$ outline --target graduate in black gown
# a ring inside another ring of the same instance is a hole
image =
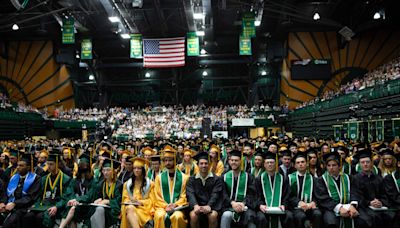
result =
[[[186,188],[186,195],[189,203],[190,209],[190,224],[192,228],[201,227],[201,221],[208,221],[208,227],[218,227],[218,216],[222,209],[222,203],[223,203],[221,199],[223,195],[223,187],[224,183],[221,177],[216,176],[209,171],[209,162],[208,153],[202,151],[193,158],[198,161],[199,171],[196,175],[191,176],[188,181]]]
[[[289,202],[290,192],[289,183],[287,177],[279,173],[278,168],[278,155],[270,152],[267,152],[264,156],[264,165],[265,171],[258,177],[257,177],[255,182],[257,197],[256,203],[257,215],[257,227],[267,227],[272,228],[285,227],[289,228],[294,226],[293,221],[293,215],[289,208]],[[268,210],[271,208],[278,208],[286,213],[281,215],[269,214]]]
[[[40,181],[41,177],[31,172],[31,155],[23,155],[18,162],[17,169],[17,173],[12,176],[7,186],[6,193],[6,197],[1,197],[0,208],[0,213],[3,213],[6,217],[1,219],[3,224],[2,225],[3,228],[14,227],[22,227],[22,217],[26,214],[29,207],[34,203],[37,198],[39,194],[40,188]]]
[[[319,228],[321,223],[322,215],[321,211],[318,209],[318,205],[316,199],[316,193],[315,189],[317,179],[310,174],[308,170],[307,157],[306,153],[299,152],[292,158],[295,167],[297,171],[289,175],[290,193],[290,198],[289,200],[291,209],[293,209],[294,219],[295,226],[299,228],[304,228],[306,220],[310,220],[313,228]]]
[[[232,225],[236,225],[245,226],[249,228],[253,228],[256,227],[255,222],[255,214],[254,210],[256,205],[255,198],[256,192],[255,194],[254,180],[253,176],[241,169],[242,153],[237,150],[232,150],[229,160],[229,164],[232,169],[223,175],[224,183],[224,192],[223,190],[224,206],[221,218],[221,228],[228,228]]]
[[[323,159],[325,163],[326,171],[318,180],[316,184],[316,195],[319,207],[323,213],[323,227],[330,228],[342,227],[345,228],[358,227],[371,227],[372,223],[371,219],[364,213],[359,212],[357,208],[357,202],[352,199],[350,195],[350,179],[349,175],[340,172],[341,168],[341,156],[336,152],[324,154]]]
[[[396,170],[389,175],[384,176],[383,184],[385,189],[385,193],[388,201],[389,207],[396,210],[396,214],[394,219],[391,221],[392,227],[400,227],[400,153],[399,153],[395,155],[397,162]]]
[[[365,211],[372,221],[373,227],[391,227],[390,221],[394,218],[394,213],[387,211],[377,211],[377,209],[388,206],[388,202],[385,193],[383,182],[383,178],[379,175],[375,174],[372,169],[373,168],[372,153],[369,149],[367,149],[360,151],[355,155],[358,161],[362,171],[353,176],[351,187],[351,191],[352,199],[358,202],[358,207],[361,212]]]

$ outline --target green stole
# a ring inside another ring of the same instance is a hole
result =
[[[391,175],[393,179],[398,192],[400,193],[400,187],[399,189],[400,183],[400,178],[398,179],[396,179],[395,174],[397,171],[393,171]]]
[[[296,171],[288,176],[289,178],[290,187],[291,191],[291,195],[296,195],[294,196],[299,197],[300,201],[302,201],[306,203],[312,203],[313,185],[313,177],[307,172],[305,173],[303,181],[302,186],[301,185],[302,192],[301,196],[297,196],[300,194],[298,194],[300,189],[299,183],[298,172]]]
[[[351,175],[351,166],[348,162],[344,162],[343,165],[342,169],[342,173],[344,173],[348,175]]]
[[[350,201],[350,184],[349,175],[345,174],[340,175],[340,192],[335,180],[327,173],[329,172],[325,172],[322,176],[323,179],[327,188],[329,195],[337,204],[348,204]],[[342,218],[341,216],[340,223],[340,228],[350,228],[354,227],[354,223],[353,219],[349,218]]]
[[[183,175],[181,171],[177,169],[175,169],[174,180],[174,184],[172,192],[170,192],[170,181],[169,172],[168,170],[164,170],[160,175],[161,187],[162,196],[164,200],[167,204],[171,204],[176,202],[180,197],[182,191],[183,181]],[[169,228],[171,225],[170,217],[170,213],[166,213],[164,220],[165,223],[165,227]]]
[[[250,168],[256,167],[255,166],[255,160],[254,155],[253,155],[250,161]],[[244,165],[244,169],[246,172],[247,168],[247,160],[245,156],[242,158]]]
[[[275,171],[274,179],[274,183],[272,185],[270,175],[266,172],[265,172],[261,174],[261,183],[263,191],[263,194],[267,207],[277,207],[281,206],[282,192],[283,180],[283,176]],[[275,215],[271,216],[270,215],[269,223],[269,227],[272,228],[276,228],[281,227],[279,216],[273,216]]]
[[[247,190],[248,175],[246,172],[242,171],[240,172],[236,188],[235,196],[233,196],[234,178],[234,174],[232,170],[231,170],[224,175],[224,181],[227,187],[228,195],[230,195],[230,199],[235,201],[238,202],[243,202],[246,196]],[[238,222],[239,222],[240,218],[240,214],[237,213],[231,209],[233,212],[233,221]]]
[[[222,153],[222,159],[224,166],[227,162],[227,160],[228,156],[226,150],[225,146],[224,148],[223,146]]]
[[[359,163],[357,163],[356,168],[355,168],[357,173],[361,172],[361,165],[360,167]],[[372,170],[375,175],[378,175],[378,170],[376,166],[374,164],[373,169],[374,170]]]
[[[184,162],[182,164],[182,169],[184,170],[181,170],[182,172],[189,176],[193,176],[194,174],[194,165],[192,160],[191,165],[191,167],[188,175],[186,172],[186,166]]]
[[[259,168],[258,172],[257,172],[255,167],[253,167],[252,166],[250,174],[251,173],[254,177],[258,177],[260,175],[264,172],[264,169],[263,168]]]

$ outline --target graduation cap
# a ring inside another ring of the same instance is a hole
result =
[[[184,155],[191,155],[189,156],[193,157],[195,152],[193,150],[189,149],[184,149],[183,152]]]
[[[292,142],[288,144],[288,148],[290,149],[292,147],[296,147],[297,149],[297,144],[293,142]]]
[[[125,163],[129,163],[133,161],[131,160],[136,157],[133,156],[129,156],[125,157]]]
[[[136,158],[131,158],[130,160],[133,164],[134,167],[142,167],[149,166],[149,161],[143,158],[139,157],[134,157]]]
[[[231,157],[234,156],[242,158],[242,152],[238,150],[235,149],[231,151],[230,154]]]
[[[291,157],[292,155],[291,151],[287,150],[282,150],[284,151],[280,151],[279,155],[281,156],[279,157],[287,156]]]
[[[303,152],[299,152],[295,154],[292,159],[292,162],[295,163],[296,159],[299,158],[305,158],[307,162],[308,158],[307,160],[308,156],[308,154]]]
[[[337,151],[341,150],[342,152],[343,150],[346,155],[346,157],[347,157],[349,153],[349,149],[347,147],[343,146],[338,146],[336,150]]]
[[[254,157],[259,156],[263,158],[264,158],[265,152],[264,153],[262,149],[260,150],[257,149],[257,151],[254,155]]]
[[[204,159],[209,161],[209,154],[206,152],[201,152],[199,153],[193,157],[196,161],[199,161],[200,159]]]
[[[89,155],[85,153],[83,153],[79,158],[79,163],[84,163],[89,164],[89,167],[91,167],[94,161],[95,162],[97,161],[97,159],[92,157]]]
[[[19,151],[13,148],[10,148],[9,153],[11,158],[11,156],[13,156],[18,158],[19,152]]]
[[[117,161],[112,159],[112,160],[108,158],[106,158],[103,163],[103,167],[108,168],[108,167],[112,168],[113,172],[116,168],[117,170],[120,166],[120,163]]]
[[[142,150],[142,152],[143,154],[152,156],[154,153],[154,151],[151,147],[147,146],[148,147],[144,147]]]
[[[71,159],[73,155],[74,155],[76,151],[75,148],[71,147],[63,147],[62,151],[65,152],[63,151],[67,151],[68,153],[68,159]]]
[[[150,160],[153,161],[159,161],[160,163],[161,159],[161,156],[159,155],[154,155],[150,157]]]
[[[338,164],[341,164],[341,157],[337,151],[333,152],[327,153],[323,155],[323,159],[325,162],[326,163],[327,163],[332,160],[337,161]]]
[[[353,156],[358,160],[359,160],[363,158],[368,158],[368,157],[372,159],[372,154],[371,150],[367,149],[365,149],[357,151],[357,153]]]
[[[390,149],[387,148],[382,150],[378,153],[382,156],[387,155],[395,156],[394,155],[394,151]]]

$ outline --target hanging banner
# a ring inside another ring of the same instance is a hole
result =
[[[247,37],[243,37],[241,36],[239,40],[239,49],[240,55],[252,55],[251,44],[251,38]]]
[[[187,56],[199,56],[200,51],[199,48],[199,39],[196,34],[195,32],[188,32],[187,35]]]
[[[75,43],[74,22],[74,18],[70,17],[69,18],[65,18],[63,19],[62,34],[62,43],[65,44],[73,44]]]
[[[376,130],[376,123],[375,121],[371,121],[369,122],[368,123],[368,140],[369,142],[373,142],[375,138],[376,134],[375,136]]]
[[[349,122],[348,125],[348,135],[349,139],[353,140],[354,141],[359,139],[359,122]]]
[[[130,45],[130,58],[135,58],[140,59],[138,58],[143,58],[142,53],[142,35],[140,34],[131,34]]]
[[[394,118],[396,119],[392,119],[392,127],[393,137],[395,138],[399,138],[400,136],[400,118]]]
[[[379,120],[377,121],[376,122],[376,141],[379,141],[380,142],[384,140],[384,120]]]
[[[342,138],[341,130],[342,130],[343,125],[334,125],[332,126],[334,130],[334,138],[336,142],[340,141]]]
[[[256,30],[254,22],[255,22],[255,18],[254,14],[250,13],[245,15],[244,15],[242,19],[242,36],[245,37],[249,37],[251,38],[256,36]]]
[[[92,59],[92,43],[90,39],[83,39],[81,45],[81,59],[83,60],[88,59]]]

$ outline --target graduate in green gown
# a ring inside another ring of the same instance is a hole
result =
[[[103,228],[116,224],[120,214],[121,193],[120,189],[122,185],[122,183],[116,179],[116,173],[115,169],[119,166],[119,163],[114,161],[107,158],[104,161],[102,169],[102,176],[103,176],[95,187],[89,190],[89,192],[85,195],[68,201],[68,206],[88,207],[89,212],[90,216],[90,227]]]
[[[65,174],[58,168],[59,154],[55,153],[50,154],[47,162],[49,174],[42,177],[41,182],[41,190],[39,196],[34,205],[30,210],[31,211],[24,216],[24,220],[33,222],[29,224],[31,224],[35,227],[53,227],[56,219],[61,217],[67,201],[70,197],[71,192],[70,192],[68,187],[70,184],[71,178]]]

